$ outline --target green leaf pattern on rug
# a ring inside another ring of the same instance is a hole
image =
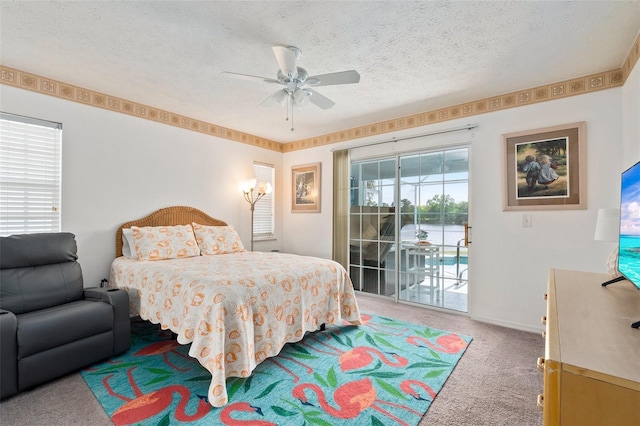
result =
[[[327,381],[329,385],[333,388],[337,387],[338,382],[333,365],[329,370],[327,374]]]
[[[238,378],[227,379],[227,391],[229,399],[231,400],[235,394],[246,382],[250,382],[249,380],[245,380]]]
[[[375,379],[375,381],[379,386],[382,390],[383,389],[394,397],[400,399],[409,400],[409,398],[404,394],[397,389],[397,388],[383,380]]]
[[[374,339],[383,346],[385,346],[388,348],[393,349],[397,351],[402,351],[402,349],[395,345],[389,342],[383,337],[377,334],[375,336],[374,334]]]
[[[280,416],[287,417],[296,416],[297,414],[296,412],[290,411],[287,410],[279,406],[271,406],[271,408],[274,412]]]
[[[280,380],[270,385],[257,396],[254,398],[259,399],[260,399],[270,394],[278,385],[278,384],[282,382],[282,380]]]

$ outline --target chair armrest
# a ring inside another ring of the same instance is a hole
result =
[[[107,288],[92,287],[84,289],[84,299],[94,301],[108,303],[113,307],[114,317],[114,348],[113,355],[119,354],[129,349],[130,345],[130,326],[129,303],[129,297],[127,292],[121,289],[113,288]]]
[[[115,288],[87,287],[89,288],[84,288],[84,298],[88,300],[98,301],[102,301],[112,305],[120,303],[118,300],[122,298],[126,298],[128,302],[128,297],[127,292],[117,288]]]
[[[17,317],[11,312],[0,308],[0,400],[12,395],[17,394],[18,390],[17,373],[17,342],[16,338],[17,332]]]

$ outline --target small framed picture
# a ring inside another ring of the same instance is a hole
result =
[[[316,163],[292,167],[292,212],[309,213],[316,213],[320,212],[321,202],[321,196],[320,192],[321,186],[321,163]]]
[[[586,185],[585,136],[586,122],[578,122],[569,124],[502,135],[503,143],[503,210],[539,210],[586,209]]]

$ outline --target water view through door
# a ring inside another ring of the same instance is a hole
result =
[[[356,290],[397,298],[401,300],[467,312],[468,252],[465,242],[465,225],[468,221],[469,148],[458,148],[393,156],[389,158],[352,162],[351,169],[350,262],[350,274]]]

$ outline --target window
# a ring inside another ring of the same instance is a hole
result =
[[[255,208],[254,215],[253,232],[255,240],[261,240],[272,239],[274,236],[274,192],[266,195],[256,203]],[[254,173],[255,179],[259,182],[270,183],[272,187],[275,187],[275,169],[273,165],[258,163],[254,163]]]
[[[59,232],[61,228],[60,212],[61,192],[61,124],[7,113],[0,113],[0,235],[5,236],[14,234],[44,232]]]

